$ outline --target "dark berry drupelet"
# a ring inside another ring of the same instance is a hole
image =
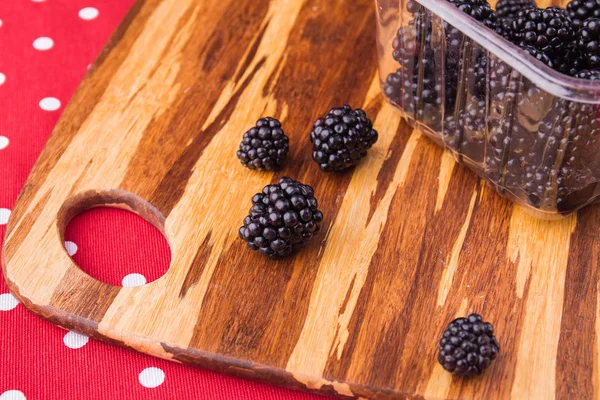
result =
[[[367,152],[378,139],[378,132],[372,128],[372,123],[362,109],[353,109],[348,105],[338,108],[333,108],[323,117],[316,120],[313,129],[310,134],[310,139],[313,144],[313,160],[318,163],[321,169],[326,172],[341,171],[357,164],[361,158],[366,156]]]
[[[567,61],[566,57],[575,39],[575,33],[572,22],[566,10],[556,7],[551,7],[544,9],[539,9],[535,7],[530,7],[518,12],[516,17],[512,22],[512,41],[522,47],[531,46],[550,57],[554,68],[560,70],[563,64]]]
[[[286,158],[289,151],[289,139],[285,134],[281,127],[281,123],[276,119],[269,117],[258,119],[255,127],[252,128],[243,135],[243,139],[237,152],[237,156],[243,165],[253,170],[273,170],[279,168]]]
[[[583,70],[579,72],[575,75],[577,78],[595,81],[600,80],[600,70],[596,69],[592,70]]]
[[[579,29],[582,25],[584,21],[590,18],[600,18],[600,0],[572,0],[567,4],[566,8],[572,20],[575,29]]]
[[[320,224],[323,219],[323,214],[318,208],[318,204],[312,187],[303,184],[288,177],[282,177],[277,184],[266,185],[262,192],[253,196],[252,201],[253,205],[239,230],[240,238],[247,242],[249,248],[256,250],[272,258],[285,257],[306,244],[320,229]]]
[[[499,345],[494,336],[493,326],[487,322],[483,322],[481,316],[476,314],[472,314],[467,318],[460,318],[456,319],[449,324],[440,341],[440,347],[438,360],[444,369],[458,376],[472,377],[480,374],[490,365],[491,361],[495,359],[499,351]]]
[[[577,48],[580,52],[588,67],[593,69],[600,68],[600,19],[594,18],[590,18],[583,23],[581,28],[577,34]]]
[[[536,6],[535,2],[532,0],[499,0],[496,5],[496,16],[498,20],[506,19],[510,20],[514,19],[517,15],[519,11],[526,8]]]

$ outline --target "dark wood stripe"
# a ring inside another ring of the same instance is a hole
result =
[[[595,347],[595,337],[599,334],[595,329],[596,319],[600,318],[597,314],[598,293],[597,293],[600,265],[600,237],[597,230],[600,225],[600,207],[590,207],[579,212],[577,226],[571,238],[571,244],[565,289],[565,294],[562,313],[561,332],[557,357],[556,384],[556,399],[592,399],[598,392],[594,393],[594,381],[599,378],[594,376],[594,357],[598,357]]]
[[[50,306],[72,315],[77,316],[80,324],[85,324],[92,328],[96,327],[101,320],[121,289],[121,287],[111,286],[96,280],[83,272],[74,266],[69,268],[61,281],[61,289],[53,293]]]
[[[400,128],[396,130],[393,141],[394,145],[389,148],[387,156],[377,176],[377,188],[374,194],[372,194],[370,201],[370,208],[367,220],[367,224],[369,223],[379,203],[385,194],[393,177],[402,154],[410,136],[410,135],[406,133],[412,130],[408,125],[406,121],[402,120]]]
[[[201,278],[208,258],[214,246],[210,245],[211,235],[210,231],[199,247],[187,273],[183,284],[178,295],[181,298],[185,297],[190,287],[196,284]]]

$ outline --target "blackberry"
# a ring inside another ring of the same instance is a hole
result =
[[[430,16],[419,8],[415,8],[414,18],[405,26],[399,29],[393,43],[393,58],[400,63],[400,67],[395,76],[388,77],[391,84],[399,83],[399,86],[391,86],[389,90],[400,87],[400,90],[395,90],[397,97],[391,100],[404,109],[409,116],[430,126],[437,126],[440,122],[440,108],[442,101],[439,94],[442,92],[441,85],[437,80],[441,73],[436,74],[437,66],[434,48],[432,46],[432,29]]]
[[[518,12],[516,17],[512,22],[512,41],[522,47],[531,46],[547,55],[552,61],[553,66],[557,69],[565,62],[565,58],[575,38],[575,32],[570,18],[566,10],[556,7],[551,7],[544,9],[539,9],[535,7],[530,7]]]
[[[558,171],[557,188],[558,186],[557,210],[562,213],[568,214],[594,201],[600,192],[600,183],[597,178],[593,178],[593,171],[600,171],[600,159],[598,155],[600,151],[600,105],[569,102],[568,112],[572,117],[572,124],[567,128],[571,133],[564,156],[564,160]]]
[[[388,98],[392,102],[399,106],[402,106],[402,77],[403,79],[402,69],[398,69],[397,71],[388,75],[384,84],[384,93]]]
[[[361,158],[366,156],[367,152],[378,139],[378,132],[372,128],[372,123],[362,109],[353,109],[348,105],[338,108],[333,108],[323,117],[316,120],[313,129],[310,134],[310,140],[313,144],[313,160],[318,163],[321,169],[326,172],[341,171],[357,164]]]
[[[447,0],[456,7],[476,20],[482,23],[490,29],[494,29],[496,24],[496,14],[491,8],[487,0]]]
[[[475,96],[479,99],[485,99],[487,82],[487,70],[488,58],[486,53],[482,52],[483,53],[478,54],[475,60],[475,63],[469,63],[473,64],[467,74],[469,81],[469,90],[471,94]]]
[[[585,21],[577,34],[577,48],[582,55],[584,60],[586,60],[587,67],[595,69],[600,67],[600,19],[594,18],[590,18]]]
[[[494,332],[493,326],[487,322],[483,322],[481,316],[476,314],[472,314],[465,318],[460,318],[456,319],[449,324],[440,341],[440,347],[438,360],[444,369],[458,376],[470,377],[481,374],[490,364],[496,357],[500,349],[499,345],[493,334]]]
[[[496,15],[498,20],[511,20],[515,18],[520,10],[530,7],[537,6],[533,0],[499,0],[496,5]]]
[[[466,72],[468,77],[474,71],[464,71],[472,68],[471,51],[476,45],[458,29],[444,22],[444,27],[446,43],[445,72],[445,109],[446,113],[454,111],[458,93],[462,92],[462,85],[463,81],[458,78]],[[449,2],[462,11],[491,29],[495,29],[496,25],[496,15],[486,0],[449,0]],[[485,87],[480,93],[485,94]],[[480,59],[477,61],[484,61]]]
[[[513,34],[512,25],[512,19],[502,18],[504,19],[498,19],[495,27],[494,30],[497,34],[501,36],[507,40],[512,41]]]
[[[580,79],[584,79],[593,81],[600,80],[600,70],[598,69],[595,69],[591,70],[583,70],[577,73],[575,76]]]
[[[539,50],[539,49],[533,46],[523,46],[522,49],[535,58],[551,68],[555,68],[553,61],[548,54],[546,54],[543,50]]]
[[[255,127],[252,128],[243,135],[243,139],[237,152],[237,156],[243,165],[252,170],[273,170],[281,166],[286,158],[289,151],[289,139],[281,128],[281,123],[276,119],[269,117],[258,119]]]
[[[479,100],[469,104],[455,116],[453,113],[446,116],[444,130],[444,141],[447,146],[455,151],[460,162],[465,162],[464,156],[467,162],[482,163],[485,152],[486,122],[486,107],[485,100]]]
[[[305,245],[320,229],[320,224],[323,219],[323,214],[318,208],[318,204],[312,187],[303,184],[288,177],[282,177],[277,184],[266,185],[262,192],[254,195],[252,199],[252,206],[247,217],[243,220],[243,226],[239,228],[239,235],[242,240],[246,241],[250,249],[257,250],[271,258],[284,257]]]
[[[600,0],[572,0],[567,4],[566,8],[573,23],[575,29],[579,29],[583,25],[584,21],[590,18],[600,18]]]

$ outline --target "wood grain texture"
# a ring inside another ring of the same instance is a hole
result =
[[[146,0],[136,2],[69,104],[28,180],[8,224],[1,265],[10,288],[29,309],[56,324],[156,356],[296,388],[343,396],[373,398],[600,399],[600,206],[592,206],[562,221],[538,221],[503,199],[433,143],[410,128],[382,98],[376,68],[375,11],[371,0],[241,0]],[[144,216],[164,233],[173,251],[170,269],[161,279],[140,287],[120,288],[98,282],[81,271],[64,250],[62,233],[69,220],[84,209],[104,205],[124,208]],[[236,234],[254,193],[286,174],[314,186],[326,219],[322,235],[294,257],[275,262],[247,249]],[[381,138],[357,169],[340,175],[322,174],[311,160],[308,135],[312,121],[332,107],[346,103],[366,108]],[[453,378],[436,363],[437,341],[446,324],[454,317],[477,311],[495,324],[502,351],[485,376],[469,381]],[[278,174],[253,172],[243,168],[234,155],[242,135],[260,116],[279,117],[291,139],[291,158]]]

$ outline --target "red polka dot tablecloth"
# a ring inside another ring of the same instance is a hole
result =
[[[74,91],[93,61],[134,0],[0,0],[0,234],[2,238],[13,206],[38,155]],[[65,331],[31,314],[9,293],[5,281],[0,279],[0,400],[144,399],[317,399],[321,397],[227,376],[158,359],[96,341],[78,333]],[[97,209],[78,216],[67,228],[65,248],[81,268],[95,278],[114,285],[133,286],[152,281],[164,274],[169,264],[169,249],[164,239],[155,228],[134,215],[119,210]]]

